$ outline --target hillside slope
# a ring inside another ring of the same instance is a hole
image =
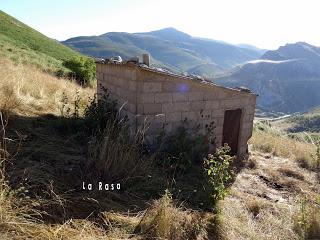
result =
[[[1,21],[0,30],[0,35],[2,38],[6,37],[6,40],[12,42],[16,47],[25,48],[29,48],[57,59],[62,60],[68,59],[73,56],[78,55],[75,51],[61,44],[57,41],[49,38],[33,29],[21,22],[5,13],[0,10],[0,23]]]
[[[249,88],[259,94],[258,103],[258,107],[266,111],[272,111],[290,113],[301,111],[305,111],[310,108],[320,105],[320,79],[320,48],[299,41],[298,43],[285,45],[274,51],[268,51],[262,56],[260,60],[250,61],[242,66],[235,69],[230,75],[215,79],[215,82],[228,86],[244,86]]]
[[[320,108],[318,107],[319,108],[314,108],[306,112],[296,114],[286,117],[282,119],[276,120],[272,122],[272,125],[291,133],[292,136],[299,139],[304,139],[307,141],[312,142],[316,142],[320,140]]]
[[[244,168],[237,176],[230,190],[230,194],[221,203],[221,219],[222,225],[220,230],[225,239],[230,240],[245,240],[249,239],[256,240],[266,240],[264,239],[281,240],[320,239],[320,222],[318,218],[320,213],[320,209],[314,201],[319,197],[320,188],[319,186],[316,173],[301,168],[297,163],[290,159],[275,156],[271,154],[266,154],[259,151],[251,151],[251,155],[248,161],[251,163],[250,167]],[[304,217],[305,224],[309,226],[304,230],[300,221]]]
[[[63,45],[57,41],[51,39],[12,17],[0,10],[0,56],[8,58],[17,63],[21,63],[35,65],[42,69],[54,72],[60,69],[65,69],[62,65],[62,61],[81,55],[79,53]]]
[[[185,33],[179,31],[173,28],[167,28],[156,31],[141,33],[134,33],[112,32],[96,36],[77,37],[69,39],[62,43],[84,54],[97,57],[107,58],[115,55],[119,55],[125,59],[146,52],[150,53],[156,66],[165,67],[171,70],[178,71],[186,71],[194,74],[193,68],[197,70],[196,72],[211,77],[221,73],[223,71],[246,61],[256,59],[261,56],[261,52],[251,49],[238,47],[233,45],[218,41],[193,37]]]

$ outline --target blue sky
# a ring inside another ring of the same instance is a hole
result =
[[[255,45],[262,48],[274,49],[289,42],[305,41],[320,47],[320,35],[319,30],[320,16],[319,11],[320,5],[318,0],[200,0],[194,1],[172,0],[153,1],[141,0],[86,0],[56,0],[52,1],[46,0],[0,0],[0,9],[48,36],[60,40],[64,40],[71,37],[89,35],[97,35],[112,31],[133,32],[141,32],[155,30],[167,27],[174,27],[191,35],[221,40],[232,43],[245,43]]]

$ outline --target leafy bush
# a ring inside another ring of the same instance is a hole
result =
[[[70,77],[76,79],[79,83],[87,86],[91,84],[95,78],[96,67],[95,64],[94,60],[92,58],[82,57],[75,57],[70,60],[65,60],[63,64],[66,67],[72,71]]]
[[[204,159],[204,166],[205,174],[208,183],[207,190],[214,204],[216,204],[218,200],[223,199],[226,193],[227,183],[231,180],[233,173],[230,166],[234,158],[230,156],[231,148],[227,145],[222,146],[224,147],[217,148],[214,154],[209,154],[207,158]]]

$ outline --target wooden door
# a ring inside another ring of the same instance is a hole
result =
[[[222,144],[226,143],[231,147],[231,151],[232,155],[237,155],[240,127],[241,118],[242,110],[240,109],[237,109],[233,110],[226,110],[224,115],[223,134]]]

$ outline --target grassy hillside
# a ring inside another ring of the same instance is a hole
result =
[[[45,70],[55,72],[59,69],[65,69],[62,65],[62,61],[65,60],[70,59],[76,56],[80,56],[80,54],[56,41],[51,39],[40,33],[14,18],[5,13],[0,10],[0,55],[10,59],[17,63],[21,63],[35,65]]]
[[[95,89],[87,88],[82,88],[74,82],[64,79],[60,79],[44,72],[35,67],[21,64],[15,65],[8,59],[0,58],[0,81],[0,110],[5,111],[12,112],[16,114],[28,116],[35,116],[49,114],[59,115],[63,104],[67,106],[73,102],[77,94],[82,99],[81,106],[86,104],[88,102],[89,98],[93,96]],[[69,102],[63,102],[65,97]]]

